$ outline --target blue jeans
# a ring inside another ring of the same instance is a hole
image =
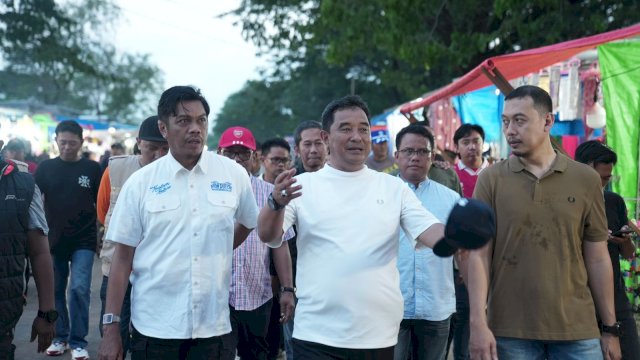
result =
[[[123,352],[126,355],[129,349],[130,339],[130,328],[131,306],[131,285],[129,282],[125,295],[121,309],[120,316],[120,333],[122,342]],[[100,317],[98,323],[100,335],[103,336],[103,332],[102,319],[105,312],[107,288],[108,288],[108,277],[103,275],[103,279],[100,291],[101,309]]]
[[[284,344],[286,356],[287,360],[294,360],[293,350],[292,337],[294,327],[294,323],[295,313],[294,316],[288,321],[282,325],[283,330]],[[297,307],[298,300],[296,297],[295,303]]]
[[[92,270],[95,252],[91,250],[81,249],[73,252],[70,258],[53,255],[55,291],[55,304],[59,317],[56,323],[56,336],[54,340],[68,343],[71,348],[84,348],[88,345],[85,339],[88,333],[89,311]],[[69,283],[69,300],[67,305],[67,287]]]
[[[603,357],[599,338],[582,340],[566,341],[552,341],[534,340],[500,337],[496,337],[498,357],[501,359],[520,360],[561,360],[601,360]]]
[[[443,360],[445,356],[451,317],[441,321],[435,321],[408,319],[403,319],[400,326],[400,330],[398,336],[398,341],[394,351],[394,360],[406,360],[410,359],[417,360]]]

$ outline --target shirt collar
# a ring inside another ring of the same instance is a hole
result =
[[[560,172],[564,172],[568,165],[568,158],[564,155],[556,151],[556,157],[549,170],[549,171]],[[511,155],[508,160],[509,167],[512,172],[519,172],[525,169],[524,165],[518,156]]]
[[[482,164],[481,165],[477,170],[473,170],[472,168],[466,166],[462,161],[463,160],[458,161],[457,165],[459,170],[463,170],[467,169],[471,171],[478,172],[481,170],[485,169],[488,165],[488,162],[483,158]]]
[[[428,178],[426,178],[416,186],[402,178],[401,174],[396,175],[401,179],[413,190],[423,189],[429,182],[431,180]]]
[[[200,171],[206,175],[209,169],[209,165],[207,161],[205,161],[205,157],[212,155],[207,151],[203,151],[198,161],[192,170],[195,171]],[[175,175],[180,171],[184,170],[185,171],[189,171],[180,164],[175,158],[170,151],[166,156],[168,159],[169,168],[171,173]]]

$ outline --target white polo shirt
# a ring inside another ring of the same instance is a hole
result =
[[[181,166],[170,153],[136,172],[128,179],[122,189],[110,222],[106,239],[136,248],[130,280],[132,284],[132,323],[140,333],[151,337],[173,339],[206,338],[231,332],[228,306],[233,245],[234,220],[248,228],[256,228],[258,210],[246,170],[231,160],[210,152],[203,152],[196,166],[190,171]]]
[[[296,284],[299,301],[296,310],[293,338],[343,348],[362,349],[383,348],[395,345],[403,312],[403,300],[400,290],[397,262],[399,237],[401,228],[415,240],[423,231],[439,221],[424,208],[413,192],[399,178],[365,168],[355,172],[342,172],[327,165],[317,172],[300,174],[296,179],[302,186],[302,196],[291,201],[286,209],[283,230],[296,224],[298,233],[297,244],[298,251]]]

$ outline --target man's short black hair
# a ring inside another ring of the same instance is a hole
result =
[[[112,150],[116,149],[125,150],[125,149],[122,143],[116,142],[117,143],[113,143],[110,147]]]
[[[75,121],[71,120],[67,120],[59,123],[56,127],[55,132],[56,136],[60,134],[62,132],[68,132],[72,133],[76,135],[81,139],[83,139],[83,130],[81,126]]]
[[[301,140],[301,135],[303,131],[310,129],[318,129],[322,130],[322,125],[320,122],[313,120],[307,120],[309,121],[304,121],[299,124],[296,128],[294,132],[294,142],[297,147],[300,143],[302,139]]]
[[[364,111],[368,121],[370,122],[370,113],[367,105],[362,98],[356,95],[349,95],[338,99],[334,100],[328,104],[325,108],[322,113],[322,126],[323,130],[329,132],[332,125],[334,121],[334,116],[337,111],[345,109],[358,108]]]
[[[7,151],[18,152],[25,152],[25,154],[27,150],[25,142],[23,140],[16,138],[9,140],[8,142],[2,149],[3,152]]]
[[[553,110],[552,100],[548,92],[541,88],[536,86],[530,85],[524,85],[515,89],[507,95],[505,97],[505,102],[509,100],[522,98],[529,97],[533,100],[534,106],[538,111],[540,115],[545,116],[547,113],[551,113]]]
[[[576,161],[586,164],[593,163],[593,167],[599,164],[611,164],[615,165],[617,162],[617,155],[611,148],[596,140],[592,140],[583,143],[576,149],[575,156]]]
[[[401,145],[401,141],[406,134],[414,134],[425,137],[428,141],[431,146],[431,150],[434,151],[435,141],[433,136],[430,131],[428,131],[426,127],[422,125],[414,124],[410,124],[399,131],[396,137],[395,141],[396,149],[399,150]]]
[[[176,109],[179,103],[180,104],[187,101],[200,101],[204,107],[207,117],[210,112],[209,104],[201,93],[199,89],[191,86],[175,86],[168,89],[163,92],[159,101],[157,109],[159,119],[168,125],[168,120],[170,116],[176,116]]]
[[[478,132],[484,142],[485,138],[485,134],[483,129],[480,125],[472,124],[463,124],[455,131],[453,139],[454,144],[458,145],[458,141],[463,138],[470,135],[473,131]]]
[[[291,149],[289,144],[285,139],[279,138],[272,138],[267,140],[263,143],[261,147],[261,151],[263,155],[267,155],[273,147],[280,147],[284,148],[290,153],[291,153]]]

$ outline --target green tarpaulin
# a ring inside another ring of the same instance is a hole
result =
[[[630,41],[605,44],[598,47],[598,53],[604,97],[606,116],[607,144],[615,150],[618,156],[618,161],[614,169],[614,173],[620,179],[612,183],[612,190],[626,199],[630,217],[638,217],[637,212],[639,155],[640,135],[640,41]]]

